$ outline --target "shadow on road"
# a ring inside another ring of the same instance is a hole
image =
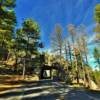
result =
[[[94,93],[90,91],[85,91],[84,89],[80,88],[77,89],[73,88],[70,87],[66,85],[67,86],[57,85],[59,83],[58,82],[54,82],[51,80],[41,80],[43,81],[31,82],[26,82],[22,84],[24,85],[12,90],[8,90],[1,93],[0,91],[0,100],[5,100],[3,99],[8,100],[58,100],[56,99],[60,100],[60,99],[63,95],[64,99],[65,100],[100,100],[100,96],[99,91],[97,94],[96,92]],[[58,83],[57,84],[56,84],[54,83]],[[16,98],[18,99],[15,99]]]

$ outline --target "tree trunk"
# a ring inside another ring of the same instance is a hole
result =
[[[18,58],[15,50],[15,57],[16,55],[15,61],[16,59],[15,64],[15,68],[14,66],[15,69],[14,70],[16,74],[18,72],[17,65]]]
[[[72,68],[72,61],[71,50],[70,43],[68,41],[68,47],[69,51],[68,49],[69,53],[69,57],[71,66]]]
[[[75,62],[76,72],[77,82],[79,85],[79,74],[77,61],[77,54],[76,56],[74,45],[73,47],[74,51],[74,56]]]
[[[26,62],[24,57],[23,69],[23,76],[22,74],[23,78],[24,79],[25,79],[25,75],[26,69]]]
[[[62,50],[61,46],[59,51],[60,55],[60,62],[61,62]]]
[[[77,84],[79,84],[79,71],[77,69],[76,74]]]

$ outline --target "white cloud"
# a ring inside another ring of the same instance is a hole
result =
[[[91,35],[90,35],[88,40],[88,44],[93,45],[94,44],[95,36],[96,33],[95,33]]]

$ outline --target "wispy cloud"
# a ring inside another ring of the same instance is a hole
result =
[[[93,35],[89,36],[88,43],[90,45],[91,45],[95,44],[95,32]]]

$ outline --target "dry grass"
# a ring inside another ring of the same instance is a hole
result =
[[[13,75],[15,76],[9,75],[0,75],[0,91],[3,91],[11,89],[22,86],[23,85],[17,82],[18,81],[22,80],[21,79],[21,77],[17,76]]]
[[[0,91],[3,91],[16,88],[22,86],[21,84],[17,85],[9,85],[11,84],[7,85],[0,84]]]
[[[0,91],[3,91],[15,88],[20,87],[26,84],[24,84],[25,82],[36,81],[40,79],[35,75],[33,76],[26,76],[24,80],[23,77],[20,75],[0,75]]]

